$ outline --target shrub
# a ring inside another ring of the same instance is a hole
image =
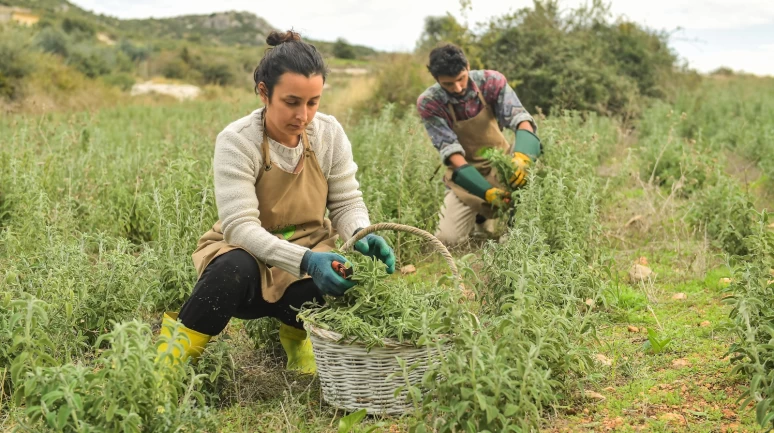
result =
[[[52,27],[46,27],[36,35],[37,44],[43,51],[61,56],[64,58],[68,57],[71,42],[68,35],[59,29]]]
[[[130,74],[126,73],[114,73],[102,77],[102,81],[108,85],[117,87],[124,91],[128,91],[132,88],[136,81],[134,77]]]
[[[377,84],[370,106],[372,112],[378,112],[387,104],[393,104],[397,107],[391,113],[397,117],[401,117],[407,112],[416,112],[416,100],[424,90],[435,82],[430,74],[423,65],[422,60],[413,55],[401,54],[391,54],[386,57],[378,69]]]
[[[20,97],[23,83],[22,80],[34,70],[35,66],[33,56],[30,52],[32,44],[32,40],[29,34],[22,29],[14,26],[0,26],[0,97],[5,97],[13,99]]]
[[[333,45],[332,50],[334,56],[341,59],[355,59],[356,55],[352,46],[343,39],[338,38]]]
[[[223,86],[234,84],[236,77],[231,68],[231,66],[225,63],[216,63],[214,64],[205,64],[200,66],[199,69],[202,75],[203,81],[207,84],[213,84]]]
[[[156,349],[152,341],[149,327],[136,321],[115,324],[112,331],[99,339],[98,344],[104,342],[108,346],[94,362],[94,367],[77,364],[67,364],[56,367],[38,367],[28,374],[18,395],[25,404],[27,417],[37,431],[42,428],[49,430],[67,432],[85,431],[162,432],[195,431],[214,431],[216,427],[214,414],[204,406],[204,396],[196,390],[204,377],[187,370],[187,364],[170,364],[155,361]]]

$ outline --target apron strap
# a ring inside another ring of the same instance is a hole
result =
[[[263,163],[265,171],[270,171],[272,167],[269,144],[268,139],[268,135],[266,127],[265,112],[265,108],[262,114],[263,132],[262,150],[263,156]]]
[[[457,123],[457,119],[453,106],[451,102],[447,102],[449,103],[447,104],[451,117],[453,121],[452,123],[453,125]]]
[[[487,106],[487,104],[483,96],[481,91],[479,90],[477,93],[478,97],[480,101],[483,106],[483,108],[486,108]]]
[[[451,102],[446,103],[453,121],[453,125],[457,123],[458,121],[455,113],[454,108]],[[482,110],[487,108],[487,104],[480,90],[477,90],[477,95],[483,107]]]
[[[311,146],[305,128],[302,132],[301,137],[304,146],[304,150],[307,151],[312,151]]]

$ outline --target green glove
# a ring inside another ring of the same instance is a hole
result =
[[[309,250],[305,252],[300,265],[300,270],[312,277],[313,281],[318,288],[324,294],[332,296],[341,296],[349,289],[355,286],[356,282],[344,279],[333,269],[332,264],[335,261],[341,263],[349,263],[344,257],[336,253],[324,252],[313,252]]]
[[[354,244],[354,249],[366,256],[370,257],[374,257],[383,262],[387,267],[387,273],[390,274],[394,273],[396,259],[393,251],[385,239],[380,236],[373,234],[369,234]],[[355,230],[355,234],[359,232],[362,228]]]
[[[452,175],[452,181],[472,194],[492,204],[500,204],[503,202],[507,203],[509,200],[509,194],[505,191],[499,188],[493,187],[476,168],[469,164],[465,164],[455,169]]]
[[[530,131],[523,129],[519,129],[516,133],[515,143],[511,152],[525,154],[534,162],[541,153],[541,143],[538,137]]]

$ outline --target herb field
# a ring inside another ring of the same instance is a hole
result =
[[[157,337],[163,311],[179,309],[197,280],[191,257],[198,238],[217,220],[211,165],[215,137],[225,125],[257,108],[257,98],[104,108],[93,112],[6,116],[0,119],[0,432],[361,432],[760,431],[774,427],[774,219],[768,216],[774,198],[774,80],[743,77],[708,77],[696,88],[644,107],[638,118],[624,122],[591,113],[568,112],[537,119],[545,154],[531,172],[528,186],[515,193],[516,210],[512,226],[500,242],[475,240],[452,251],[472,300],[449,295],[444,261],[412,235],[385,232],[401,265],[416,265],[416,274],[386,276],[382,267],[349,254],[364,274],[362,285],[338,301],[338,307],[358,310],[350,315],[305,310],[310,321],[343,328],[371,345],[384,336],[449,346],[446,356],[423,379],[424,394],[412,389],[413,411],[400,418],[349,416],[323,403],[318,379],[287,373],[273,320],[232,321],[225,332],[209,344],[199,364],[168,368],[155,362]],[[330,101],[350,138],[371,222],[397,222],[433,232],[444,192],[437,155],[413,111],[405,115],[389,105],[375,115],[350,116],[332,91]],[[356,316],[380,313],[390,317],[386,323]]]

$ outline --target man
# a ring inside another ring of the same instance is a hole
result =
[[[511,153],[515,171],[508,181],[512,189],[523,187],[527,179],[527,167],[535,161],[541,152],[541,143],[535,134],[537,129],[533,118],[524,108],[503,74],[492,70],[471,70],[463,51],[455,45],[447,44],[434,49],[430,54],[428,69],[437,82],[420,95],[417,102],[417,109],[433,144],[439,152],[443,163],[447,166],[444,182],[448,186],[436,235],[445,245],[453,245],[465,241],[472,231],[491,231],[491,224],[485,224],[495,216],[494,208],[509,205],[510,197],[507,189],[500,183],[492,166],[480,153],[484,149],[491,148]],[[515,144],[511,146],[502,133],[504,126],[516,132]]]

